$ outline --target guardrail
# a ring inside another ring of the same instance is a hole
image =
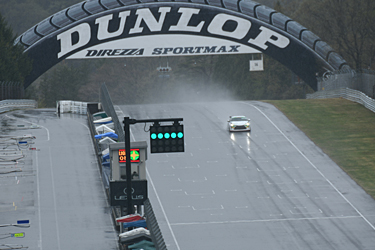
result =
[[[0,101],[0,113],[7,112],[12,110],[21,109],[30,109],[37,108],[37,102],[34,100],[20,99],[17,99],[13,100],[6,100]]]
[[[356,102],[363,105],[364,106],[370,110],[375,113],[375,100],[369,97],[363,93],[359,91],[348,88],[341,88],[337,89],[324,91],[318,91],[312,94],[308,94],[306,95],[306,99],[315,99],[336,98],[344,98],[348,100]]]

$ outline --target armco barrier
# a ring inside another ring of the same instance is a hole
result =
[[[13,100],[6,100],[0,101],[0,113],[7,112],[12,110],[21,109],[32,109],[37,108],[37,102],[34,100],[20,99],[17,99]]]
[[[369,97],[363,93],[359,91],[348,88],[341,88],[337,89],[324,91],[319,91],[312,94],[307,94],[306,98],[309,99],[315,99],[336,98],[344,98],[348,100],[356,102],[363,105],[364,106],[370,110],[375,113],[375,100]]]

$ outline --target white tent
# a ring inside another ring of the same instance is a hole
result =
[[[106,137],[104,138],[98,141],[100,142],[97,143],[102,144],[108,144],[115,143],[117,142],[112,139],[108,137]]]
[[[115,133],[115,130],[112,129],[105,124],[104,124],[102,125],[101,125],[95,128],[97,134],[102,134],[106,133],[111,132]]]

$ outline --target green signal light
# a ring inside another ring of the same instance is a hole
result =
[[[183,133],[181,132],[180,132],[177,134],[178,138],[182,138],[183,137]]]
[[[139,159],[140,156],[138,151],[134,150],[133,149],[130,153],[130,156],[131,160],[135,161]]]
[[[175,132],[173,132],[172,134],[171,132],[171,136],[174,140],[176,137],[177,136]]]
[[[152,133],[151,135],[151,139],[156,139],[157,137],[156,133]]]
[[[162,139],[163,137],[163,133],[159,133],[158,136],[159,139]]]
[[[167,140],[168,139],[170,138],[170,134],[169,133],[165,133],[164,136]]]

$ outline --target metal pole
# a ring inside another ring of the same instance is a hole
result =
[[[7,94],[8,98],[6,99],[11,99],[11,82],[8,82],[8,87],[7,91],[8,93]]]
[[[21,83],[21,95],[20,99],[23,99],[24,97],[25,90],[24,87],[23,83]]]
[[[131,175],[131,169],[130,150],[130,118],[128,117],[124,117],[124,123],[125,143],[126,165],[126,178],[127,192],[126,190],[127,196],[127,214],[133,214],[132,197]]]
[[[127,214],[133,214],[134,212],[134,208],[132,202],[132,187],[131,182],[132,178],[131,173],[131,162],[130,153],[131,149],[130,142],[130,125],[133,124],[139,123],[154,122],[174,122],[183,121],[183,118],[177,118],[155,119],[151,119],[141,120],[131,119],[128,117],[124,117],[124,122],[123,120],[124,125],[125,141],[126,166],[126,183],[127,205]]]

